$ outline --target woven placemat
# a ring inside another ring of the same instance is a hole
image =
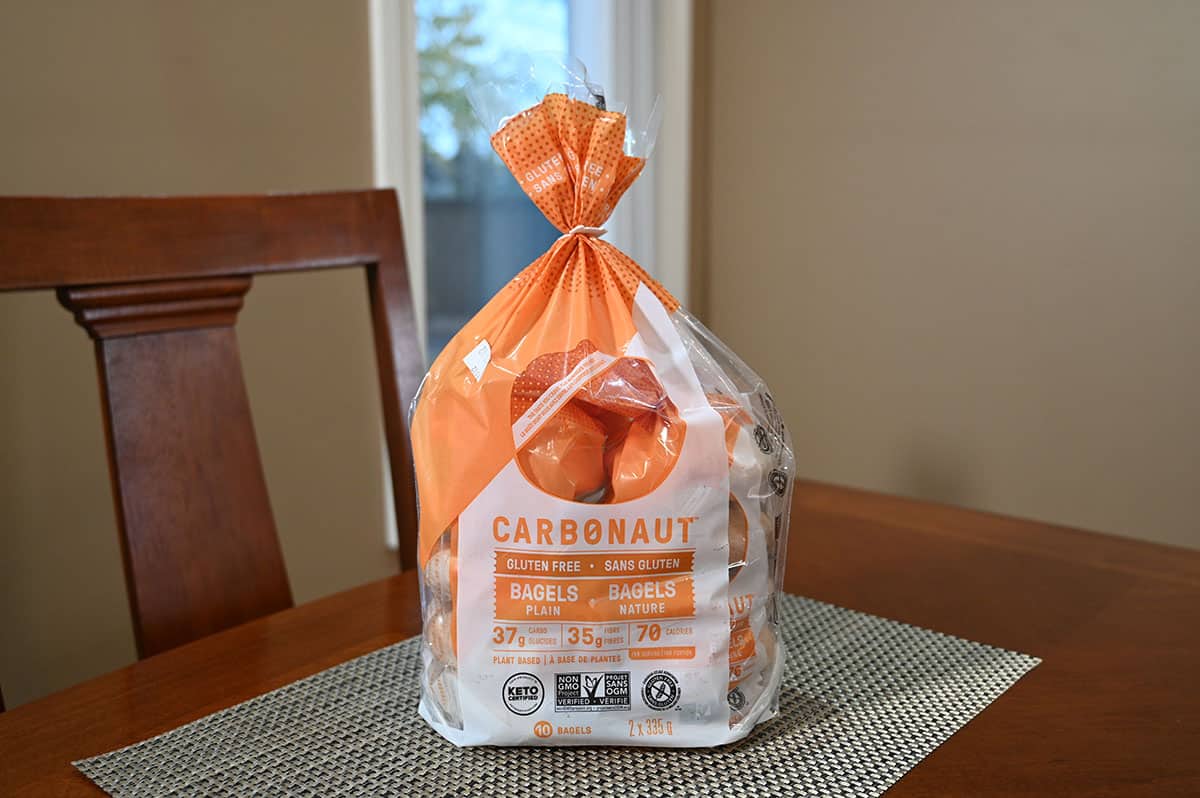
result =
[[[848,796],[877,797],[1041,660],[800,597],[782,596],[779,605],[782,636],[788,650],[778,718],[762,725],[747,739],[716,750],[673,750],[640,748],[456,748],[436,735],[417,714],[421,658],[416,639],[389,646],[127,748],[73,764],[114,798],[181,796],[392,796],[412,798],[451,796],[644,796],[648,798],[675,796]]]

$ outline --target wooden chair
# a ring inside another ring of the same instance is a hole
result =
[[[138,652],[144,657],[293,604],[257,448],[233,327],[254,274],[354,266],[365,267],[404,568],[415,564],[416,509],[405,414],[424,372],[410,295],[397,201],[393,190],[306,195],[155,198],[0,198],[0,291],[55,288],[60,302],[95,341],[111,477]]]

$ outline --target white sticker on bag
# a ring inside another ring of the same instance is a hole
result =
[[[491,361],[491,350],[489,342],[484,338],[463,360],[469,371],[478,383],[486,367]]]

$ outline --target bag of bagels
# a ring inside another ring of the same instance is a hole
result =
[[[624,745],[706,748],[738,740],[776,712],[784,654],[777,632],[775,597],[780,591],[794,462],[788,434],[763,381],[636,263],[603,238],[603,224],[646,165],[651,135],[631,128],[625,113],[607,108],[595,85],[570,80],[509,115],[494,114],[491,145],[526,193],[562,235],[494,297],[448,344],[431,366],[414,405],[411,429],[420,508],[419,553],[423,623],[423,684],[419,711],[438,733],[456,745]]]

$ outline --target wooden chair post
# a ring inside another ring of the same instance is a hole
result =
[[[139,654],[144,657],[293,604],[269,502],[233,328],[251,279],[239,276],[59,289],[58,297],[95,341],[110,469],[127,582]]]

